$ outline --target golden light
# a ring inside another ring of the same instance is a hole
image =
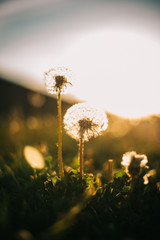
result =
[[[26,160],[32,168],[40,169],[44,168],[44,159],[41,153],[35,148],[31,146],[25,146],[24,149],[24,156]]]
[[[87,32],[82,35],[58,60],[58,62],[64,62],[71,65],[77,82],[71,93],[75,95],[80,100],[86,100],[98,104],[108,111],[124,117],[135,118],[150,115],[148,114],[160,113],[160,99],[158,91],[160,88],[160,73],[159,69],[160,55],[160,45],[158,41],[145,33],[136,32],[128,29],[115,29],[113,28],[94,31],[89,33]]]

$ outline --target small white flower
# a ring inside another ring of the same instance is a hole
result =
[[[147,166],[146,165],[148,161],[147,156],[143,154],[138,154],[134,151],[130,151],[132,152],[127,152],[124,154],[123,155],[121,165],[125,167],[126,173],[131,176],[134,177],[138,176],[140,172],[140,169],[143,167],[149,167]]]

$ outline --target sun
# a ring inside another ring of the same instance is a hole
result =
[[[131,118],[136,118],[155,113],[160,113],[160,96],[158,92],[160,88],[160,73],[159,69],[160,57],[160,45],[157,39],[148,34],[137,31],[133,31],[129,29],[107,29],[95,30],[91,32],[85,32],[77,37],[59,59],[59,62],[65,62],[73,67],[71,68],[75,74],[76,83],[71,92],[78,99],[92,102],[101,105],[106,110],[124,117]]]

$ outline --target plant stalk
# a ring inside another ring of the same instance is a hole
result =
[[[59,171],[59,175],[63,180],[64,176],[63,162],[62,157],[62,121],[61,106],[61,93],[62,92],[58,91],[58,98],[57,102],[58,106],[58,163]]]
[[[80,177],[82,180],[83,174],[83,158],[84,144],[83,138],[81,137],[79,141],[79,161],[80,173]]]
[[[114,160],[110,159],[108,161],[108,182],[111,182],[113,179],[113,161]]]

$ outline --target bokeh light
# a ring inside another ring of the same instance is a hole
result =
[[[45,168],[44,167],[44,159],[41,153],[35,148],[31,146],[25,146],[24,149],[24,155],[26,160],[32,168],[39,169]]]

